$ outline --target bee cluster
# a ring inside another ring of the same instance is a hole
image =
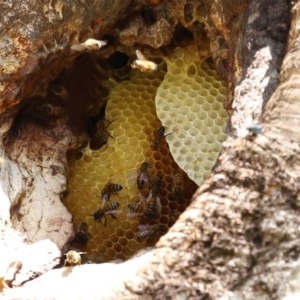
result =
[[[148,161],[144,161],[139,167],[137,171],[128,175],[129,180],[135,179],[138,193],[138,201],[129,201],[127,205],[127,213],[126,217],[130,219],[132,218],[138,220],[137,231],[134,237],[140,243],[145,241],[147,245],[153,245],[161,235],[167,232],[168,228],[174,220],[171,218],[171,223],[165,224],[155,223],[160,218],[162,211],[162,207],[161,199],[163,184],[163,176],[158,173],[151,175],[149,171],[152,167]],[[118,194],[124,187],[118,183],[114,183],[109,180],[104,186],[101,191],[101,203],[96,211],[91,214],[95,222],[102,223],[106,228],[107,224],[107,217],[110,216],[115,220],[120,212],[120,203],[113,200],[111,200],[112,196]],[[168,201],[175,201],[179,203],[185,202],[184,187],[184,175],[182,171],[179,171],[172,176],[171,192],[168,195]],[[86,245],[92,236],[88,230],[88,223],[82,222],[76,229],[75,235],[70,245],[78,249]],[[165,128],[161,126],[153,132],[153,137],[151,143],[151,148],[155,151],[159,151],[160,146],[167,147],[166,143],[163,139],[169,134],[165,134]],[[81,257],[79,254],[87,252],[77,252],[71,249],[66,255],[65,265],[73,265],[69,262],[68,253],[76,252],[81,261]]]
[[[122,81],[111,90],[105,112],[106,118],[99,118],[99,129],[91,138],[89,147],[83,150],[80,158],[70,163],[69,186],[69,194],[66,200],[69,209],[74,217],[74,221],[77,226],[75,235],[71,245],[79,251],[87,252],[93,261],[102,262],[117,259],[126,259],[146,246],[152,246],[173,224],[189,203],[196,186],[178,166],[171,156],[165,137],[173,133],[162,126],[156,115],[155,100],[156,91],[164,76],[165,70],[159,68],[156,72],[138,71],[130,80]],[[98,148],[94,147],[96,139]]]

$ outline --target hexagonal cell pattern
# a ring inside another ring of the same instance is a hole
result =
[[[106,119],[111,122],[108,128],[111,137],[105,146],[98,150],[85,149],[81,158],[69,163],[69,194],[66,200],[66,204],[74,217],[74,222],[77,226],[82,222],[88,223],[90,238],[89,243],[80,250],[87,251],[92,260],[98,262],[103,262],[115,259],[125,259],[146,246],[154,245],[158,239],[176,220],[179,215],[189,203],[192,195],[197,187],[179,167],[170,154],[167,143],[164,138],[160,141],[159,148],[152,150],[153,134],[161,125],[156,113],[154,100],[158,87],[165,75],[165,71],[161,68],[158,72],[150,74],[135,73],[130,80],[123,81],[112,88],[106,108]],[[119,206],[114,219],[111,215],[106,215],[106,224],[94,221],[93,215],[101,206],[101,192],[108,181],[122,185],[123,189],[117,193],[112,194],[108,203],[117,202]],[[160,211],[152,218],[147,215],[146,211],[151,201],[147,200],[153,179],[158,174],[162,176],[162,186],[160,194],[160,201],[156,201],[154,205]],[[150,179],[145,189],[139,190],[137,183],[137,171],[145,160],[151,165],[148,170]],[[141,215],[133,217],[127,215],[130,211],[128,207],[129,202],[142,203]],[[181,174],[179,182],[174,183],[174,174]]]
[[[165,127],[167,131],[173,133],[165,137],[168,143],[173,157],[178,164],[188,175],[194,182],[200,185],[205,177],[206,178],[214,164],[221,149],[222,143],[225,138],[224,132],[228,116],[223,106],[226,94],[226,87],[224,82],[218,79],[216,72],[205,61],[201,61],[194,46],[187,46],[189,47],[177,49],[167,60],[168,70],[163,81],[159,87],[155,99],[157,116]]]

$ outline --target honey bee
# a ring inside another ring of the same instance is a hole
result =
[[[152,181],[151,184],[151,192],[153,197],[155,197],[159,196],[161,191],[162,185],[162,176],[160,175],[156,175]]]
[[[149,179],[148,168],[149,170],[150,165],[147,161],[143,162],[138,171],[137,181],[137,185],[139,189],[142,189],[144,187],[145,183],[148,183]]]
[[[142,190],[149,181],[149,175],[148,170],[151,166],[150,165],[146,160],[145,162],[143,162],[136,172],[129,174],[128,178],[131,179],[136,178],[136,180],[137,186],[139,190]]]
[[[107,122],[104,118],[100,118],[97,122],[92,132],[90,142],[90,148],[91,150],[95,150],[99,149],[106,144],[107,144],[109,137],[113,138],[108,131],[108,126],[113,122]]]
[[[157,150],[160,146],[162,142],[165,138],[167,136],[171,134],[173,133],[171,133],[165,134],[165,128],[164,126],[160,126],[155,132],[154,130],[152,144],[151,146],[153,150]]]
[[[166,226],[164,225],[155,224],[151,225],[147,224],[148,225],[140,225],[138,226],[139,232],[137,233],[137,237],[138,241],[141,241],[157,233],[165,233],[166,231]]]
[[[131,65],[133,69],[138,69],[142,72],[146,73],[150,73],[156,71],[157,71],[157,64],[151,61],[147,60],[143,54],[138,50],[136,50],[136,53],[137,59],[133,61],[133,62]]]
[[[174,200],[179,200],[182,198],[183,194],[183,187],[184,181],[183,174],[181,173],[175,173],[173,177],[173,185],[172,189],[171,198]]]
[[[104,226],[106,226],[106,216],[111,214],[112,218],[116,219],[115,214],[119,213],[118,209],[119,207],[119,203],[115,202],[107,202],[106,205],[100,208],[93,214],[92,215],[95,221],[102,223],[102,219],[104,218]]]
[[[140,216],[143,214],[143,206],[141,202],[128,202],[130,203],[126,206],[129,208],[129,214],[128,212],[127,216],[132,218]]]
[[[147,218],[152,219],[154,219],[158,217],[162,209],[161,201],[159,196],[153,196],[152,191],[150,191],[149,195],[146,200],[145,210],[144,214]]]
[[[94,50],[98,50],[102,48],[103,46],[107,45],[107,41],[97,40],[92,38],[88,38],[84,43],[75,44],[71,46],[71,50],[78,51]]]
[[[105,186],[101,192],[102,201],[102,205],[104,206],[106,202],[110,200],[111,193],[112,194],[114,194],[118,192],[124,188],[119,184],[115,183],[111,183],[110,180]]]
[[[85,246],[88,242],[91,237],[91,235],[88,231],[88,224],[84,222],[82,222],[77,229],[73,241],[72,239],[72,244],[79,244],[83,246]]]
[[[85,254],[88,252],[78,252],[75,250],[70,250],[65,254],[66,258],[64,264],[64,266],[72,266],[81,265],[81,254]]]

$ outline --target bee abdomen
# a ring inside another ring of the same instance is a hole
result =
[[[148,237],[152,234],[152,232],[150,229],[148,230],[139,231],[137,234],[137,238],[138,240],[142,240]]]
[[[114,193],[118,192],[123,189],[122,185],[118,184],[113,184],[115,183],[111,184],[111,192]]]
[[[151,192],[152,190],[152,196],[155,197],[159,195],[161,191],[162,185],[162,176],[160,175],[156,175],[153,180],[152,183],[152,187]]]
[[[157,203],[153,201],[151,201],[147,206],[144,214],[147,218],[152,219],[154,219],[158,217],[159,213],[158,206],[157,208]]]
[[[140,203],[138,202],[130,202],[127,206],[130,210],[134,212],[137,212],[142,209],[140,208],[142,207]]]
[[[113,183],[109,182],[109,184],[108,182],[102,191],[102,196],[106,195],[106,194],[110,195],[108,194],[116,193],[123,189],[123,186],[119,184],[115,183]]]
[[[107,205],[103,208],[106,212],[113,211],[118,209],[120,205],[118,202],[112,202],[114,201],[107,203]]]
[[[102,118],[98,120],[94,128],[91,133],[90,144],[90,149],[95,150],[99,149],[105,145],[106,143],[107,145],[108,140],[111,135],[109,133],[107,129],[109,125],[111,122],[107,124],[107,121],[104,119]]]

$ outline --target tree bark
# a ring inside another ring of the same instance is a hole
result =
[[[242,51],[252,53],[241,63],[243,72],[235,95],[234,104],[237,109],[233,114],[233,129],[238,129],[248,124],[248,113],[252,114],[251,121],[258,121],[260,116],[259,112],[266,106],[261,121],[262,130],[247,130],[237,134],[238,138],[228,138],[211,176],[198,190],[194,197],[193,202],[166,235],[160,239],[154,250],[130,261],[118,265],[110,264],[77,267],[66,276],[63,270],[55,270],[36,281],[7,293],[7,297],[20,299],[20,295],[30,295],[30,297],[60,297],[62,293],[59,286],[70,287],[69,296],[89,294],[89,299],[276,299],[282,299],[292,292],[299,292],[299,257],[300,159],[300,106],[297,92],[300,88],[298,60],[300,54],[298,44],[300,32],[300,1],[296,1],[292,9],[292,19],[289,32],[287,52],[281,68],[279,84],[271,98],[267,101],[277,83],[276,70],[282,56],[287,22],[280,22],[283,15],[288,16],[288,1],[281,1],[277,6],[271,1],[253,1],[249,3],[244,39],[250,35],[249,48]],[[264,30],[254,33],[251,28],[253,20],[265,17],[264,12],[269,9],[274,11],[269,15],[276,16],[273,20],[267,18],[267,24],[261,25]],[[244,117],[238,121],[234,117],[247,101],[257,97],[257,103],[244,109]],[[101,283],[108,275],[117,273],[124,274],[105,286],[96,285],[95,278]],[[265,76],[254,74],[256,69],[266,71]],[[259,93],[249,85],[259,82]],[[55,292],[45,286],[53,288],[51,282],[57,287]],[[277,24],[276,30],[272,27],[273,21]],[[261,80],[267,78],[271,80],[266,83]],[[37,289],[43,290],[42,294],[38,294]],[[281,27],[283,33],[277,34]],[[74,285],[75,280],[81,284]]]

